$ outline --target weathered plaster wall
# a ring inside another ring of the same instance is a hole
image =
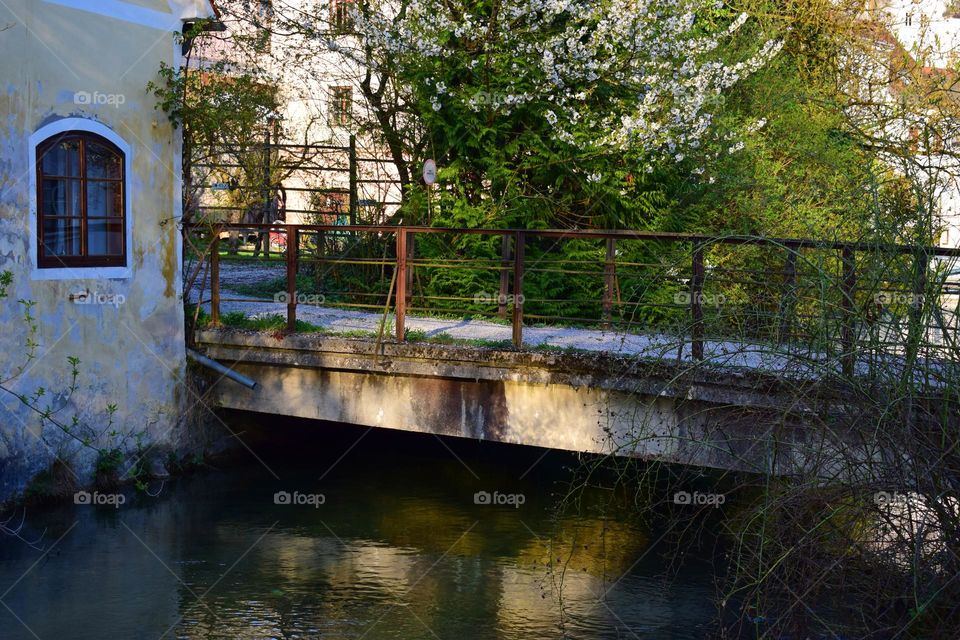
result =
[[[0,271],[11,270],[14,275],[10,298],[0,302],[0,379],[9,379],[22,364],[22,371],[5,385],[27,395],[43,386],[54,405],[67,404],[57,416],[66,421],[77,411],[82,421],[75,431],[85,435],[116,430],[119,435],[101,434],[97,446],[136,446],[130,434],[146,430],[145,445],[174,443],[177,421],[188,402],[178,384],[185,371],[182,304],[180,300],[179,233],[173,217],[180,203],[178,136],[145,88],[155,78],[161,61],[172,64],[176,54],[173,33],[39,0],[6,0],[0,7]],[[31,277],[30,246],[37,240],[30,219],[31,134],[46,125],[67,117],[93,120],[109,128],[132,148],[132,169],[127,178],[127,196],[131,204],[132,243],[128,249],[132,277],[124,279],[92,278],[80,268],[67,279],[43,280]],[[96,456],[51,426],[44,426],[9,393],[0,397],[0,502],[22,491],[33,475],[50,466],[57,456],[72,462],[80,478],[87,478]],[[32,299],[38,327],[36,357],[28,360],[25,343],[28,336],[16,299]],[[82,290],[117,296],[123,304],[75,304],[69,295]],[[62,395],[69,383],[68,355],[81,359],[79,386],[69,399]],[[106,406],[118,405],[112,428],[108,428]],[[179,19],[171,19],[171,27],[179,28]]]

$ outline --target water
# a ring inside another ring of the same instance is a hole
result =
[[[272,638],[441,638],[445,640],[529,638],[703,638],[712,621],[714,588],[708,559],[690,553],[679,573],[668,572],[656,541],[661,532],[646,529],[613,492],[587,491],[577,508],[556,514],[557,497],[565,493],[577,456],[535,449],[325,425],[306,428],[271,422],[244,439],[269,441],[280,448],[253,445],[262,461],[249,458],[242,467],[202,473],[165,485],[157,498],[132,495],[120,508],[71,505],[29,512],[23,536],[30,539],[45,531],[39,550],[8,536],[0,540],[0,639],[129,638],[251,639]],[[520,506],[475,504],[478,491],[524,495]],[[275,493],[284,492],[305,504],[275,504]]]

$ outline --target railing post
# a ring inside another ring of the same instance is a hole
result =
[[[287,225],[286,249],[287,253],[287,331],[294,332],[296,328],[297,286],[298,259],[299,245],[299,227],[296,225]]]
[[[221,227],[217,225],[214,229],[214,236],[211,243],[210,254],[211,301],[211,324],[218,327],[220,323],[220,263],[219,248]]]
[[[613,301],[616,273],[615,267],[616,249],[616,239],[611,237],[606,239],[606,255],[604,273],[603,306],[603,328],[608,330],[611,326]]]
[[[842,250],[842,257],[843,277],[841,285],[842,293],[841,303],[842,317],[841,339],[842,359],[842,373],[848,377],[853,375],[855,362],[854,345],[854,293],[856,284],[855,257],[853,249],[846,244]]]
[[[404,342],[405,334],[406,290],[407,280],[406,276],[407,262],[407,240],[406,229],[402,226],[397,228],[396,235],[396,263],[395,267],[396,291],[395,299],[396,315],[395,321],[396,335],[396,341],[400,343]]]
[[[522,348],[523,306],[524,299],[523,289],[525,243],[525,232],[521,230],[516,230],[514,240],[513,307],[512,330],[512,338],[514,347],[518,349]]]
[[[702,294],[704,279],[703,244],[698,241],[694,243],[692,262],[692,276],[690,284],[690,307],[692,322],[691,332],[692,344],[692,355],[694,360],[703,360],[704,354],[703,333],[704,335],[702,304]]]
[[[498,298],[498,317],[506,319],[507,314],[507,300],[509,293],[510,265],[511,261],[510,236],[504,233],[501,240],[501,259],[500,280]]]
[[[784,288],[780,306],[777,341],[781,343],[785,341],[789,341],[792,328],[792,312],[795,300],[796,263],[797,253],[792,249],[788,248],[787,260],[784,269]]]
[[[357,163],[356,140],[355,135],[351,134],[349,138],[349,219],[351,225],[357,225],[358,197],[358,174]]]

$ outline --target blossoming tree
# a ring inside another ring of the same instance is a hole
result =
[[[630,224],[621,217],[645,193],[640,176],[665,158],[676,162],[701,151],[708,139],[725,139],[735,146],[736,130],[717,129],[714,118],[725,91],[769,61],[780,49],[781,40],[764,36],[747,14],[734,12],[713,0],[455,0],[408,0],[351,2],[349,34],[332,27],[330,11],[316,3],[281,0],[274,2],[268,28],[300,43],[295,49],[303,65],[307,56],[333,55],[356,74],[369,119],[367,129],[382,137],[406,187],[415,186],[415,169],[427,156],[437,159],[443,180],[460,203],[508,214],[513,221],[574,225],[596,222],[589,211],[616,211],[607,224]],[[628,207],[611,206],[626,199]]]

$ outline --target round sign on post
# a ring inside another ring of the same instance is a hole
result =
[[[424,162],[423,169],[423,179],[426,185],[431,185],[436,182],[437,172],[437,167],[435,161],[432,159],[428,159]]]

